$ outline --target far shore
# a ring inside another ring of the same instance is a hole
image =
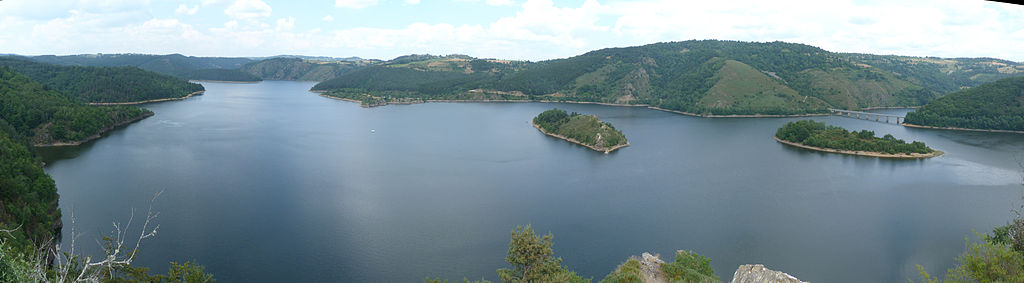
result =
[[[202,95],[205,91],[205,90],[193,92],[183,97],[168,98],[156,99],[140,101],[126,102],[96,102],[86,103],[87,105],[98,106],[126,105],[135,105],[149,103],[169,101],[182,100],[189,98],[196,95]]]
[[[390,104],[401,105],[425,103],[527,103],[531,102],[546,103],[559,103],[586,104],[610,106],[623,107],[644,107],[650,109],[679,114],[696,117],[711,118],[780,118],[803,117],[830,116],[832,113],[817,113],[795,114],[780,115],[772,114],[737,114],[729,115],[701,114],[660,108],[646,104],[631,104],[583,101],[571,101],[549,100],[543,99],[539,100],[525,99],[428,99],[403,102],[386,102],[380,105],[376,105],[362,106],[367,108],[385,106]],[[331,96],[326,94],[329,91],[317,90],[309,90],[312,92],[324,97],[338,100],[342,100],[361,104],[361,101],[350,99]]]
[[[153,112],[149,112],[134,118],[124,121],[115,124],[102,129],[96,134],[90,136],[78,141],[66,142],[55,142],[44,144],[33,144],[34,147],[54,147],[73,146],[77,146],[90,141],[100,138],[104,134],[118,128],[144,119],[155,115]]]
[[[606,148],[585,144],[575,139],[552,133],[546,131],[538,125],[531,121],[531,124],[540,131],[546,135],[561,139],[572,143],[580,145],[605,154],[609,154],[611,152],[621,148],[626,147],[630,145],[628,141],[624,144],[617,145],[610,148]]]
[[[227,83],[246,84],[250,84],[259,83],[263,82],[263,80],[257,81],[235,81],[215,80],[189,80],[189,82],[206,82],[223,83]]]
[[[907,127],[929,129],[950,130],[963,131],[986,132],[1003,133],[1007,133],[1024,134],[1024,131],[1005,130],[985,129],[960,128],[956,127],[940,127],[919,125],[906,123],[900,124]]]
[[[905,154],[904,153],[892,154],[878,152],[841,150],[825,148],[810,146],[780,139],[778,137],[772,136],[775,140],[781,143],[792,146],[817,151],[862,156],[883,158],[906,159],[920,159],[934,157],[944,154],[944,152],[935,149],[932,153],[924,154],[915,153]]]

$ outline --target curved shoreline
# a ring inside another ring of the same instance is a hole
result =
[[[215,80],[189,80],[189,82],[205,82],[226,83],[247,84],[252,84],[259,83],[263,82],[263,80],[257,81],[235,81]]]
[[[928,126],[905,123],[900,124],[906,127],[928,129],[949,130],[962,131],[985,132],[1001,133],[1005,133],[1024,134],[1024,131],[1005,130],[985,129],[960,128],[956,127],[944,127]]]
[[[817,147],[802,144],[780,139],[778,137],[772,136],[775,140],[781,143],[792,146],[816,151],[852,155],[883,158],[906,159],[921,159],[935,157],[944,154],[944,152],[935,149],[932,153],[924,154],[915,153],[907,154],[892,154],[876,152],[862,151],[857,151],[841,150]]]
[[[204,90],[194,92],[182,97],[168,98],[156,99],[140,101],[126,102],[93,102],[85,103],[86,105],[99,106],[127,105],[135,105],[148,103],[169,101],[182,100],[189,98],[196,95],[201,95],[206,91]]]
[[[630,145],[628,141],[624,144],[620,144],[607,149],[596,146],[588,145],[581,142],[572,138],[570,138],[557,134],[548,132],[531,121],[530,123],[536,128],[544,134],[586,147],[599,152],[603,152],[604,154],[608,154],[613,151]]]
[[[805,117],[830,116],[830,113],[783,114],[785,115],[773,114],[734,114],[728,115],[700,114],[675,110],[666,109],[645,104],[629,104],[598,102],[580,101],[570,101],[548,100],[542,99],[538,100],[528,99],[502,99],[498,100],[492,99],[422,99],[406,102],[385,102],[379,105],[367,105],[362,107],[367,108],[385,106],[390,104],[401,105],[428,103],[526,103],[530,102],[543,103],[559,103],[586,104],[610,106],[623,107],[644,107],[650,109],[695,117],[710,118],[782,118]],[[342,100],[362,104],[361,101],[327,95],[329,91],[319,90],[309,90],[312,92],[324,97],[338,100]]]
[[[131,119],[120,122],[102,129],[97,133],[78,141],[68,142],[55,142],[44,144],[39,144],[33,143],[33,147],[54,147],[73,146],[77,146],[87,142],[101,138],[103,134],[104,134],[118,128],[144,119],[156,115],[152,112],[147,112],[147,113]]]

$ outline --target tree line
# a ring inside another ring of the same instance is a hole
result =
[[[1024,131],[1024,77],[1016,77],[1003,79],[953,93],[937,99],[906,115],[905,123],[929,126],[1000,130]]]
[[[823,122],[816,122],[812,120],[803,120],[794,122],[790,122],[778,129],[775,136],[779,139],[815,147],[852,151],[864,151],[894,154],[901,153],[905,154],[916,153],[925,154],[935,151],[927,146],[923,142],[915,141],[908,143],[889,134],[880,138],[875,136],[873,131],[864,130],[852,132],[838,126],[828,126]]]

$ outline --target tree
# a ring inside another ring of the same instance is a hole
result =
[[[553,235],[549,233],[542,237],[535,234],[531,226],[527,225],[527,227],[517,226],[515,231],[512,231],[506,261],[514,267],[512,269],[504,268],[498,269],[497,273],[502,282],[590,282],[590,279],[583,279],[574,272],[570,271],[561,265],[562,258],[554,258],[552,244]]]

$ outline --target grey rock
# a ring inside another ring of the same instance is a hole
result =
[[[745,265],[741,265],[735,272],[731,282],[734,283],[806,283],[789,274],[780,271],[776,271],[768,269],[763,265],[759,264],[749,264]]]

